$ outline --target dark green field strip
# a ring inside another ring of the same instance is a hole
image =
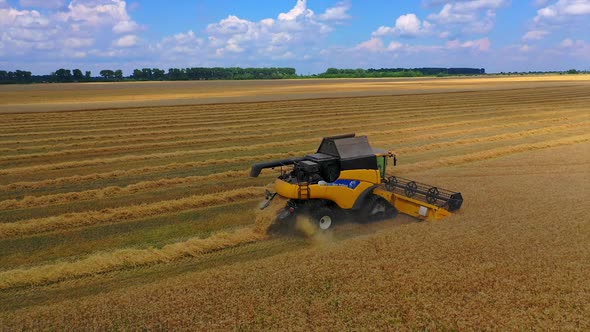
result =
[[[102,197],[91,199],[84,199],[82,191],[79,200],[74,200],[42,206],[10,210],[0,211],[0,222],[5,223],[13,222],[26,219],[34,219],[60,215],[68,213],[72,213],[88,211],[95,211],[110,208],[125,207],[123,206],[154,203],[160,201],[177,199],[197,195],[203,195],[250,186],[256,186],[265,185],[272,182],[272,178],[267,177],[255,178],[250,178],[246,176],[243,178],[229,178],[225,180],[211,180],[198,183],[182,184],[164,188],[141,191],[131,194]],[[259,197],[263,198],[263,191]]]
[[[247,261],[252,261],[278,255],[283,253],[306,248],[311,244],[306,239],[298,237],[281,237],[253,243],[243,244],[237,247],[216,251],[200,257],[184,259],[176,262],[119,271],[93,277],[67,281],[59,284],[45,287],[36,287],[32,290],[28,288],[11,290],[0,292],[0,311],[5,312],[33,306],[54,303],[56,298],[63,299],[69,299],[80,298],[137,286],[149,284],[188,273],[206,270]]]
[[[104,251],[110,251],[121,248],[158,248],[170,243],[183,241],[192,237],[207,237],[214,232],[252,224],[254,219],[254,211],[260,199],[253,199],[240,202],[192,210],[182,211],[176,213],[113,224],[93,226],[83,228],[28,237],[0,240],[0,270],[9,270],[13,268],[47,264],[51,262],[76,260],[95,252]]]

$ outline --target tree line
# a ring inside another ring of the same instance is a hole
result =
[[[89,71],[82,72],[79,68],[73,70],[61,68],[48,75],[33,75],[28,71],[15,70],[16,72],[0,70],[0,84],[17,83],[39,83],[43,82],[52,83],[83,82],[112,81],[130,81],[185,80],[242,80],[265,79],[275,79],[296,78],[297,74],[295,68],[281,68],[277,67],[263,68],[248,68],[232,67],[228,68],[218,67],[197,67],[193,68],[171,68],[167,71],[157,68],[150,68],[134,69],[131,75],[125,77],[121,69],[114,70],[106,69],[100,71],[100,76],[96,77]]]
[[[447,76],[470,75],[481,75],[485,74],[485,68],[447,68],[425,67],[423,68],[384,68],[376,69],[372,68],[368,69],[346,69],[328,68],[326,72],[316,75],[317,77],[330,78],[364,78],[387,77],[409,77],[432,76]]]
[[[12,71],[0,70],[0,84],[47,83],[126,81],[159,81],[182,80],[245,80],[268,79],[307,78],[362,78],[385,77],[455,76],[464,75],[486,75],[485,68],[441,68],[433,67],[413,68],[347,69],[329,68],[323,73],[311,75],[297,75],[295,68],[281,67],[260,68],[220,67],[194,67],[192,68],[171,68],[167,70],[156,68],[150,68],[134,69],[131,75],[125,77],[121,69],[114,70],[106,69],[100,71],[98,76],[93,76],[91,71],[73,70],[61,68],[47,75],[34,75],[29,71],[18,70]],[[570,74],[585,73],[589,72],[571,69],[567,71],[528,72],[500,73],[509,75],[524,74]]]

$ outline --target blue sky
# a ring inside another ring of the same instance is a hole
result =
[[[38,74],[47,74],[59,68],[90,70],[96,75],[101,69],[122,69],[128,75],[134,68],[153,67],[165,69],[176,67],[221,66],[261,67],[280,66],[295,67],[300,74],[323,72],[328,67],[351,68],[414,67],[483,67],[489,72],[565,70],[573,68],[590,71],[590,0],[418,0],[414,1],[358,0],[180,0],[174,1],[116,0],[0,0],[0,69],[8,70],[23,69]]]

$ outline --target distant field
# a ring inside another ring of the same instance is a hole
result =
[[[557,87],[583,85],[588,87],[590,83],[590,75],[546,75],[548,76],[472,77],[352,79],[261,80],[247,81],[192,81],[95,83],[67,84],[6,85],[0,85],[0,113],[101,109],[128,107],[144,107],[243,102],[277,101],[299,99],[369,96],[475,91],[481,91],[543,87]]]
[[[587,215],[590,186],[590,76],[551,76],[547,77],[436,79],[146,83],[46,85],[0,87],[0,329],[75,329],[259,330],[268,329],[324,330],[371,329],[469,330],[590,329],[590,220]],[[268,235],[255,226],[256,208],[276,173],[268,170],[254,180],[247,176],[251,163],[312,153],[323,136],[353,132],[369,136],[372,145],[396,150],[400,164],[389,172],[462,192],[466,202],[458,215],[437,223],[420,223],[408,217],[366,225],[344,224],[328,234],[311,238]],[[66,106],[108,109],[68,112]],[[111,109],[127,105],[140,106],[149,98],[156,106]],[[58,109],[62,112],[29,113]]]

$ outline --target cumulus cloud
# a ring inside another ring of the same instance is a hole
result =
[[[24,8],[31,7],[35,9],[19,9],[12,7],[4,0],[0,0],[0,45],[3,50],[11,50],[8,54],[15,59],[20,59],[23,55],[27,55],[29,59],[46,59],[51,57],[68,58],[82,58],[90,54],[106,54],[114,47],[127,48],[138,44],[139,38],[133,33],[141,29],[137,23],[133,21],[127,12],[125,0],[73,0],[66,6],[66,1],[60,0],[20,0],[19,5]],[[36,10],[37,8],[50,9],[50,11]]]
[[[486,51],[490,50],[491,44],[490,40],[486,37],[481,39],[465,41],[466,42],[461,42],[458,40],[454,40],[447,42],[446,47],[450,49],[460,48],[471,49],[478,51]]]
[[[350,19],[352,17],[347,13],[351,9],[351,5],[350,1],[339,2],[336,6],[327,9],[323,14],[319,15],[319,20],[330,21],[341,21]]]
[[[552,33],[567,31],[580,31],[587,32],[590,27],[589,21],[590,11],[590,0],[559,0],[549,5],[550,1],[542,1],[537,3],[542,7],[538,9],[535,16],[532,20],[529,29],[522,38],[525,40],[539,40]]]
[[[428,21],[421,21],[413,12],[408,14],[402,15],[396,19],[395,25],[392,27],[380,26],[374,33],[373,31],[373,36],[383,36],[392,35],[408,37],[414,37],[426,34],[429,32],[432,26]]]
[[[372,39],[366,41],[359,44],[355,47],[355,50],[367,51],[372,52],[379,52],[384,50],[384,45],[383,41],[379,38],[370,38]]]
[[[126,6],[126,2],[122,0],[72,0],[68,6],[68,11],[59,13],[56,17],[65,22],[80,22],[95,26],[115,25],[123,21],[130,21],[130,18],[127,12]]]
[[[496,11],[501,8],[507,6],[509,2],[508,0],[468,0],[464,1],[447,2],[438,13],[429,15],[427,18],[441,26],[453,26],[460,29],[463,34],[484,34],[489,32],[495,26]]]
[[[523,37],[523,40],[538,40],[543,39],[547,34],[548,36],[549,32],[544,30],[530,30],[532,31],[528,31]]]
[[[62,8],[65,6],[66,0],[19,0],[20,7],[38,8],[57,9]],[[0,5],[1,7],[1,3],[0,1]]]
[[[139,42],[139,37],[135,35],[126,35],[113,42],[114,46],[121,47],[125,48],[134,46],[138,44]]]
[[[332,25],[348,18],[349,2],[339,2],[333,7],[328,8],[323,14],[317,15],[312,9],[308,8],[306,0],[298,0],[293,8],[285,13],[279,13],[276,18],[266,18],[259,21],[252,21],[233,15],[207,26],[204,47],[208,48],[210,56],[219,57],[230,57],[246,54],[250,57],[269,57],[273,59],[305,58],[310,49],[319,48],[320,43],[333,29]],[[241,56],[242,61],[249,60]]]
[[[590,1],[586,0],[560,0],[553,4],[539,9],[534,19],[535,22],[551,21],[558,20],[565,20],[570,17],[579,16],[590,15]]]

